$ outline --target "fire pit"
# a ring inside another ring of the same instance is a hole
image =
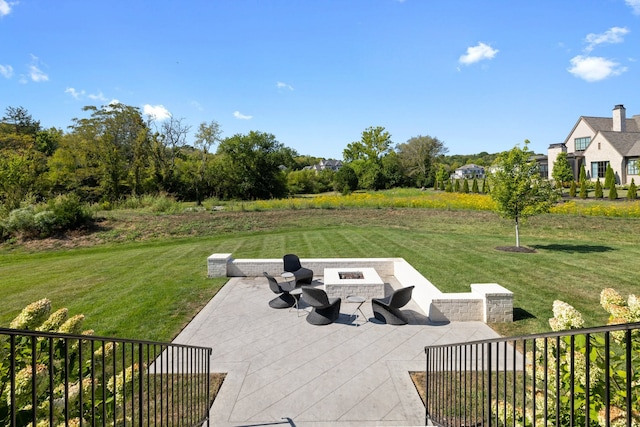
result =
[[[384,287],[384,282],[377,273],[374,268],[326,268],[324,271],[324,278],[325,290],[329,297],[340,297],[344,299],[350,295],[363,297],[367,299],[376,298],[380,298],[385,296]]]

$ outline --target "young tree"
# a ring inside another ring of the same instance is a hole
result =
[[[573,172],[569,163],[566,152],[560,152],[553,165],[552,176],[556,183],[563,187],[567,182],[575,181],[574,177]]]
[[[576,182],[572,180],[570,185],[569,192],[569,196],[573,198],[574,197],[576,196]]]
[[[479,192],[478,184],[477,180],[478,179],[474,177],[472,184],[472,193],[478,194]]]
[[[579,194],[581,199],[586,199],[588,194],[586,180],[582,180],[580,183],[580,192]]]
[[[637,190],[635,182],[633,178],[627,191],[627,199],[629,200],[633,200],[637,199]]]
[[[487,178],[485,177],[483,181],[482,189],[482,193],[484,194],[488,194],[490,191],[489,183],[487,182]]]
[[[587,177],[584,163],[582,163],[580,169],[579,177],[579,181],[582,182],[586,181]]]
[[[615,185],[615,176],[610,164],[607,164],[607,166],[605,174],[605,178],[604,187],[607,188],[611,188],[611,184]]]
[[[596,182],[595,187],[594,195],[596,199],[600,199],[603,198],[603,189],[599,177]]]
[[[465,193],[469,193],[469,189],[468,180],[465,178],[463,181],[462,192]]]
[[[548,212],[557,199],[557,194],[548,181],[540,176],[537,162],[531,159],[531,154],[528,149],[529,140],[525,140],[523,150],[518,146],[507,152],[500,154],[495,162],[495,170],[488,176],[491,187],[491,196],[496,203],[498,212],[502,217],[515,221],[516,247],[520,247],[519,230],[520,222],[527,217],[542,213]]]
[[[458,179],[455,179],[454,187],[454,191],[456,192],[460,192],[460,183]]]
[[[608,196],[610,200],[616,200],[618,196],[616,187],[615,180],[613,180],[609,188],[609,194]]]

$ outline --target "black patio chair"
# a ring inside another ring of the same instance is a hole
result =
[[[290,294],[291,291],[295,289],[295,282],[286,282],[278,283],[275,278],[270,275],[266,272],[262,273],[268,280],[270,289],[279,296],[269,301],[269,306],[277,309],[290,308],[296,304],[296,297]]]
[[[313,271],[310,269],[302,267],[300,260],[298,256],[294,254],[287,254],[283,256],[284,272],[291,272],[294,276],[294,280],[296,287],[300,286],[303,284],[311,284],[313,279]]]
[[[408,286],[395,290],[392,295],[384,298],[372,298],[372,307],[375,318],[388,324],[395,325],[403,325],[408,323],[406,316],[401,312],[400,308],[404,307],[411,299],[414,286]]]
[[[309,305],[313,307],[311,312],[307,316],[307,320],[310,324],[317,325],[326,325],[332,323],[338,319],[340,312],[341,298],[329,298],[323,289],[307,286],[302,286],[302,299]]]

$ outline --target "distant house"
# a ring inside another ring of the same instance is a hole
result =
[[[456,169],[451,176],[452,179],[471,179],[475,178],[482,179],[485,177],[485,168],[481,166],[473,164],[468,164]]]
[[[629,184],[634,177],[637,184],[640,180],[640,115],[636,115],[629,119],[626,118],[626,111],[623,105],[615,105],[611,118],[581,116],[563,143],[551,144],[548,150],[548,178],[552,180],[553,166],[560,152],[565,152],[574,173],[574,177],[578,179],[581,165],[584,165],[588,180],[594,181],[598,178],[604,180],[607,167],[609,164],[614,172],[618,184]]]
[[[311,166],[307,166],[303,169],[308,170],[313,170],[319,172],[328,169],[334,171],[338,171],[343,165],[342,161],[334,159],[322,159],[319,163]]]

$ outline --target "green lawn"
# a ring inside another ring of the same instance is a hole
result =
[[[471,283],[496,282],[513,291],[516,319],[515,323],[495,326],[501,334],[512,335],[547,330],[553,299],[563,299],[584,313],[588,326],[606,323],[605,312],[599,306],[599,292],[606,287],[613,287],[625,296],[638,290],[640,251],[640,220],[627,218],[585,217],[566,215],[543,215],[535,217],[521,227],[521,244],[536,249],[534,254],[501,252],[494,248],[515,244],[513,225],[492,212],[426,209],[363,208],[359,209],[322,209],[251,212],[196,212],[177,215],[160,215],[113,211],[93,238],[102,242],[92,248],[42,249],[6,247],[0,249],[0,325],[7,326],[25,305],[43,297],[51,298],[54,309],[67,306],[72,314],[86,314],[86,328],[95,329],[96,334],[155,340],[171,340],[224,283],[224,279],[206,279],[206,257],[212,253],[229,252],[240,258],[279,258],[290,251],[304,257],[403,257],[445,292],[467,292]]]

